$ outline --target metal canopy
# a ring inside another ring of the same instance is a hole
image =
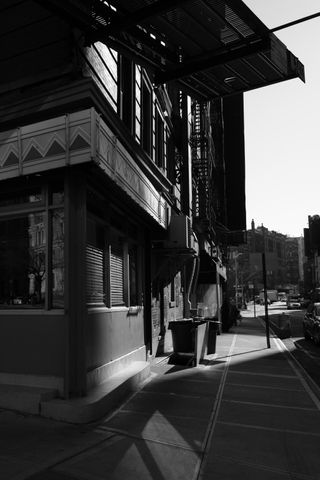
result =
[[[65,15],[80,27],[85,30],[91,41],[101,41],[150,70],[155,84],[174,82],[182,90],[190,95],[203,100],[250,90],[297,77],[304,81],[304,67],[299,61],[273,33],[265,26],[241,0],[97,0],[47,0],[47,4]]]

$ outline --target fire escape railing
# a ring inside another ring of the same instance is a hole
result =
[[[213,142],[211,134],[210,115],[209,106],[208,102],[200,102],[193,100],[191,107],[191,112],[192,116],[190,142],[192,158],[193,196],[193,217],[195,222],[201,230],[206,232],[210,236],[215,236],[214,231],[214,225],[215,217],[213,201],[213,170],[214,158],[213,154],[214,150]]]

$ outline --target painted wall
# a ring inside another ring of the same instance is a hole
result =
[[[34,312],[8,312],[2,311],[0,314],[0,373],[6,373],[32,375],[54,376],[61,377],[64,375],[65,352],[65,343],[64,336],[66,319],[63,313],[59,314],[52,313]]]
[[[128,308],[115,308],[111,309],[93,309],[88,311],[86,327],[86,350],[87,372],[103,366],[120,358],[144,346],[144,329],[143,308],[134,314],[130,314]]]

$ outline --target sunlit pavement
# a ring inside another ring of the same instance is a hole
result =
[[[153,376],[143,389],[137,392],[111,416],[91,425],[73,426],[31,417],[24,417],[8,412],[0,412],[1,430],[0,479],[11,480],[29,479],[36,480],[132,480],[183,480],[230,480],[242,478],[249,480],[320,479],[319,447],[320,443],[320,403],[317,394],[306,380],[306,376],[277,338],[271,337],[271,348],[267,348],[263,321],[254,317],[250,308],[242,313],[242,322],[231,331],[217,336],[217,352],[207,358],[205,363],[195,368],[189,368],[161,363],[153,368]]]

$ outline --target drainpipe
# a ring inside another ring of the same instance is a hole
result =
[[[198,277],[200,265],[200,258],[196,255],[193,259],[192,273],[191,274],[189,283],[184,298],[184,317],[186,318],[190,318],[191,301],[190,296],[192,292],[193,288],[192,288],[196,283]],[[185,268],[185,278],[186,276],[186,266]]]
[[[220,307],[221,309],[220,300],[220,278],[218,270],[218,264],[216,267],[216,292],[217,310],[217,318],[220,323],[221,321],[221,314]]]

